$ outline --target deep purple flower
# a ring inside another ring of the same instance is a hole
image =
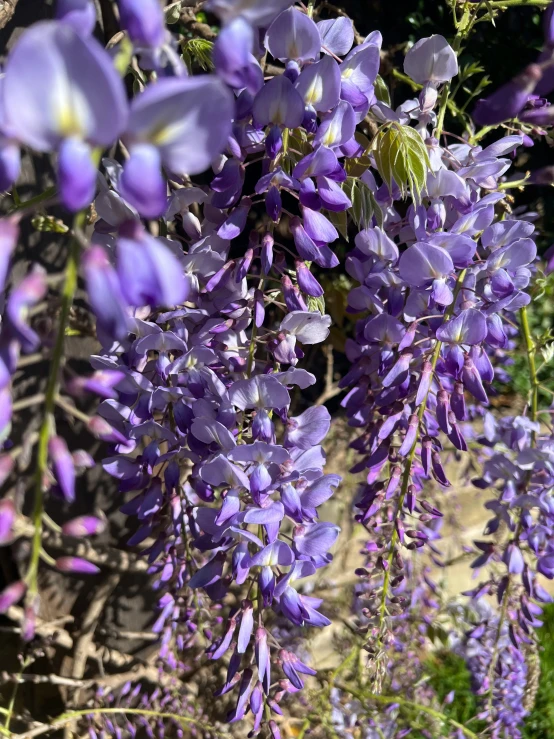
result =
[[[76,32],[86,36],[90,35],[93,31],[96,23],[96,12],[93,0],[56,0],[56,18],[71,26]]]
[[[84,574],[97,574],[101,571],[96,565],[81,558],[77,557],[61,557],[56,560],[56,568],[60,571],[65,573]]]
[[[510,118],[515,118],[523,109],[541,78],[542,74],[540,67],[535,64],[531,64],[526,69],[487,98],[479,100],[476,105],[473,114],[475,121],[481,125],[495,125]]]
[[[48,449],[55,478],[66,501],[71,502],[75,501],[75,473],[74,462],[65,442],[60,436],[53,436],[49,442]]]
[[[122,28],[128,33],[132,42],[138,46],[151,47],[157,47],[163,43],[165,36],[165,22],[162,8],[158,0],[117,0]]]

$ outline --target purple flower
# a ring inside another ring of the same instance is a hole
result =
[[[327,55],[319,61],[306,66],[296,81],[295,86],[308,109],[323,112],[333,109],[338,105],[341,85],[341,78],[339,66],[333,58]],[[326,141],[320,143],[330,146]]]
[[[121,339],[127,335],[129,328],[129,316],[127,308],[127,304],[123,298],[122,291],[116,271],[112,266],[104,249],[99,246],[92,246],[84,252],[82,259],[82,265],[87,287],[88,298],[97,319],[97,325],[110,337]]]
[[[7,498],[0,501],[0,545],[10,544],[14,537],[13,527],[16,517],[16,512],[14,504],[12,500]]]
[[[222,28],[215,43],[213,51],[213,60],[218,75],[230,86],[238,89],[245,88],[254,95],[263,84],[263,77],[260,69],[252,55],[254,40],[253,28],[244,18],[238,17],[229,24]]]
[[[16,219],[10,218],[5,218],[0,220],[0,290],[4,289],[9,271],[11,256],[15,248],[19,234],[19,227]]]
[[[66,557],[57,558],[55,566],[58,570],[65,573],[80,574],[97,574],[100,572],[100,568],[90,562],[78,557]]]
[[[354,30],[352,20],[347,17],[341,16],[335,19],[320,21],[317,24],[321,39],[322,52],[334,54],[338,56],[343,56],[349,52],[354,41]]]
[[[217,15],[226,23],[239,16],[255,27],[267,27],[277,15],[293,4],[293,0],[210,0],[206,7]]]
[[[402,255],[399,262],[399,274],[409,284],[415,287],[423,287],[431,281],[439,279],[449,275],[455,269],[452,260],[445,250],[427,243],[416,243],[405,251]]]
[[[56,0],[56,19],[61,20],[72,27],[76,32],[86,36],[90,35],[93,31],[96,24],[96,12],[93,0]]]
[[[72,503],[75,499],[75,471],[73,459],[64,440],[58,436],[54,436],[49,440],[48,449],[54,475],[65,500]]]
[[[335,106],[328,106],[334,109],[327,115],[322,117],[322,121],[317,131],[314,142],[330,148],[342,146],[352,139],[354,135],[356,124],[355,114],[351,104],[345,101],[341,101]],[[331,183],[332,179],[327,181]]]
[[[127,31],[132,42],[137,45],[147,47],[157,47],[163,43],[165,36],[165,22],[162,8],[158,0],[118,0],[118,6],[122,28]]]
[[[157,217],[166,210],[166,191],[161,172],[161,166],[169,173],[176,175],[200,173],[206,169],[214,158],[223,150],[230,133],[234,107],[232,95],[222,82],[214,76],[207,75],[195,78],[165,78],[150,86],[132,101],[129,123],[123,137],[131,155],[123,170],[120,184],[122,196],[147,217]],[[197,134],[200,129],[202,133],[201,139]]]
[[[272,125],[293,129],[301,125],[304,115],[304,106],[302,98],[288,78],[283,75],[272,78],[259,92],[254,99],[253,108],[254,121],[261,126]]]
[[[404,72],[418,83],[423,84],[430,82],[438,84],[450,81],[458,72],[458,65],[456,55],[444,37],[440,35],[434,35],[418,40],[409,50],[404,61]]]
[[[111,145],[123,130],[127,120],[127,104],[122,81],[115,70],[109,57],[95,39],[81,36],[69,25],[63,22],[42,22],[36,24],[22,35],[8,57],[3,84],[4,116],[4,130],[16,140],[38,151],[60,150],[59,172],[62,200],[71,209],[82,208],[89,203],[94,193],[96,178],[96,168],[91,161],[92,147]],[[91,76],[96,82],[90,86]]]
[[[287,422],[286,440],[287,444],[304,450],[309,449],[316,445],[324,439],[330,428],[331,418],[328,410],[323,405],[306,409],[300,416],[289,418]]]
[[[62,525],[62,532],[64,535],[78,538],[101,534],[105,530],[106,526],[105,520],[92,516],[85,515],[73,519]]]
[[[122,231],[117,243],[117,271],[123,296],[131,306],[175,306],[185,301],[189,290],[183,271],[176,256],[166,243],[151,236],[138,225],[133,224],[131,229]]]
[[[485,317],[480,311],[473,309],[467,309],[460,312],[458,316],[445,322],[437,331],[437,339],[445,343],[454,344],[462,344],[471,345],[480,344],[487,337],[487,326]]]
[[[381,35],[377,34],[372,38],[368,37],[363,45],[354,48],[348,55],[340,66],[342,85],[342,92],[341,97],[349,102],[356,108],[371,103],[373,98],[373,88],[379,69],[380,61]]]
[[[478,100],[473,113],[473,117],[476,122],[483,126],[495,125],[505,120],[517,117],[525,106],[541,78],[542,74],[540,67],[535,64],[531,64],[521,73],[512,80],[504,85],[487,98]]]
[[[4,614],[14,604],[21,600],[27,589],[27,585],[22,581],[16,581],[5,588],[0,593],[0,614]]]
[[[35,266],[32,272],[26,276],[12,292],[8,300],[5,317],[6,327],[12,337],[20,343],[23,351],[28,352],[34,351],[40,344],[39,337],[26,321],[29,309],[43,298],[47,290],[46,281],[46,276],[42,268]]]
[[[273,57],[282,61],[292,60],[298,62],[304,62],[317,58],[320,52],[321,41],[318,29],[313,20],[296,8],[291,7],[280,14],[273,22],[266,33],[265,42],[266,47]]]

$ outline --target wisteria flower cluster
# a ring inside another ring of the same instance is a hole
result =
[[[53,676],[67,690],[70,712],[39,726],[39,733],[77,724],[91,736],[217,736],[236,729],[243,736],[285,736],[287,715],[300,721],[300,736],[401,737],[420,727],[425,735],[478,736],[444,713],[456,696],[440,697],[427,681],[421,653],[434,649],[433,630],[449,613],[438,581],[449,565],[441,543],[452,485],[452,462],[475,453],[480,466],[472,485],[487,492],[483,537],[466,548],[469,569],[484,580],[463,593],[465,632],[456,620],[451,648],[466,660],[489,736],[518,738],[528,709],[529,664],[554,568],[554,449],[551,430],[539,405],[538,349],[528,324],[533,292],[545,279],[538,264],[536,214],[515,208],[509,191],[528,180],[510,172],[514,159],[554,122],[546,96],[554,89],[552,6],[545,11],[545,46],[538,61],[477,105],[461,136],[444,132],[460,49],[475,24],[495,15],[487,3],[467,3],[452,43],[439,34],[420,39],[406,51],[403,73],[418,95],[394,106],[380,70],[383,40],[378,30],[361,37],[348,17],[290,0],[209,0],[191,21],[187,2],[117,0],[119,31],[104,48],[94,34],[97,17],[93,0],[59,0],[55,18],[27,28],[6,57],[0,89],[0,187],[12,197],[0,224],[2,305],[0,336],[1,477],[9,492],[0,502],[0,544],[19,548],[19,574],[0,593],[0,612],[19,624],[23,644],[73,645],[72,635],[48,629],[41,576],[46,568],[83,577],[118,569],[113,550],[96,543],[109,533],[110,519],[84,502],[80,475],[90,468],[112,482],[116,507],[126,520],[125,561],[147,576],[157,610],[150,622],[158,686],[132,674],[118,685],[84,680],[89,642],[76,641],[71,677]],[[361,534],[351,592],[340,605],[323,597],[327,577],[346,594],[332,557],[342,534],[335,508],[349,496],[332,456],[330,398],[341,392],[358,486],[350,523]],[[20,280],[13,268],[22,220],[31,215],[34,228],[62,235],[67,257],[61,281],[36,263]],[[531,390],[524,410],[508,417],[490,409],[512,353],[521,346],[527,356]],[[96,325],[89,373],[77,373],[67,362],[67,335],[77,331],[74,304],[80,284]],[[341,377],[319,367],[336,327],[325,301],[341,270],[346,321]],[[54,186],[22,202],[18,193],[22,160],[48,154]],[[309,637],[328,626],[335,630],[340,659],[330,676],[321,673],[307,646]],[[36,398],[21,399],[20,372],[38,358],[48,358],[47,382]],[[19,411],[36,403],[39,425],[18,440],[11,429]],[[64,433],[68,417],[96,440],[94,458]],[[24,495],[14,481],[32,455],[35,472]],[[14,697],[6,711],[5,731],[16,721]],[[200,674],[208,699],[188,688]],[[187,24],[205,34],[200,40],[181,31]],[[62,220],[43,210],[51,204],[61,207]],[[544,367],[554,353],[546,346]]]

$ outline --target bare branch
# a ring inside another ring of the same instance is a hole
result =
[[[0,675],[0,681],[22,684],[27,683],[32,683],[36,684],[47,683],[51,685],[81,688],[89,688],[97,683],[93,680],[79,680],[60,676],[53,674],[13,674],[3,671]]]
[[[0,29],[4,28],[12,18],[14,14],[18,0],[3,0],[0,4]]]
[[[321,395],[316,399],[315,404],[317,406],[321,405],[341,392],[341,388],[334,381],[334,365],[333,350],[332,345],[328,344],[323,347],[323,353],[326,354],[327,362],[326,378],[325,383],[325,388]]]

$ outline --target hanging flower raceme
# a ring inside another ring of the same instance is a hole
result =
[[[382,228],[374,215],[355,239],[355,248],[347,258],[347,271],[360,285],[350,292],[349,310],[368,315],[357,320],[355,341],[347,341],[347,354],[353,366],[340,384],[351,389],[343,402],[351,424],[363,433],[352,445],[362,456],[354,471],[367,471],[367,481],[356,498],[357,520],[384,535],[374,543],[370,598],[366,609],[373,636],[369,647],[377,659],[390,638],[387,618],[399,613],[399,597],[405,582],[402,549],[419,550],[427,544],[436,557],[441,554],[436,546],[442,513],[428,496],[423,497],[425,480],[431,477],[445,488],[450,485],[444,465],[444,443],[462,452],[468,449],[463,426],[470,417],[470,402],[487,405],[494,372],[488,353],[507,344],[507,334],[502,330],[503,318],[530,302],[524,291],[537,250],[531,238],[533,227],[528,221],[507,220],[495,222],[494,204],[504,197],[492,191],[510,163],[501,156],[522,143],[522,138],[514,135],[486,148],[454,145],[435,158],[419,199],[417,192],[403,219],[394,209],[395,188],[385,182],[378,190],[373,178],[366,179],[381,210]],[[417,43],[406,57],[406,69],[419,83],[428,84],[418,111],[422,137],[428,137],[433,103],[430,92],[457,72],[456,58],[442,37],[432,37]],[[427,145],[437,147],[430,137]]]

